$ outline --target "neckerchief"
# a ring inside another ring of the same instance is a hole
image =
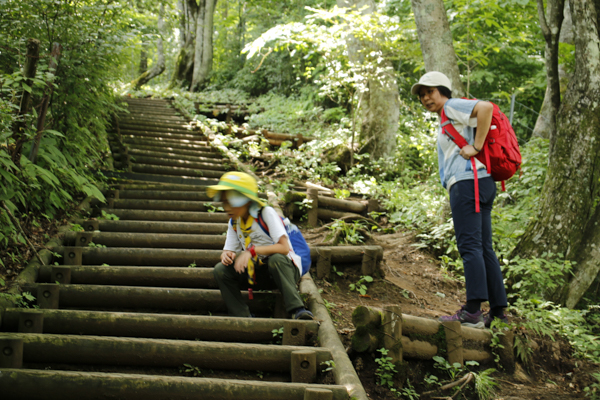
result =
[[[243,218],[239,218],[239,224],[242,231],[244,237],[245,249],[249,247],[251,242],[250,233],[252,232],[251,228],[254,221],[254,218],[250,215],[244,224]],[[248,278],[248,283],[253,286],[256,282],[255,262],[251,257],[248,262],[247,270]]]

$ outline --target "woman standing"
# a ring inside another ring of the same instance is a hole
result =
[[[469,144],[461,149],[438,127],[437,143],[438,160],[441,183],[449,192],[457,245],[463,261],[466,286],[467,301],[455,315],[441,317],[440,321],[460,321],[463,325],[478,328],[489,327],[494,318],[498,318],[505,322],[504,309],[507,305],[506,293],[498,259],[493,249],[492,242],[491,212],[496,192],[496,184],[482,163],[475,159],[479,188],[480,212],[476,212],[474,175],[471,158],[476,156],[482,149],[491,124],[493,109],[492,103],[476,100],[452,99],[450,80],[443,74],[435,71],[426,73],[412,88],[411,93],[419,96],[421,102],[426,109],[441,116],[443,110],[450,122]],[[489,301],[491,311],[484,318],[480,304],[485,301]]]

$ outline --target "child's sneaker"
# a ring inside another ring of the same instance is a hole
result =
[[[299,307],[301,308],[296,309],[293,314],[293,319],[306,320],[313,320],[314,318],[313,314],[308,310],[307,310],[303,307]]]
[[[467,307],[463,305],[454,315],[448,316],[443,316],[439,318],[440,323],[441,322],[460,321],[463,326],[481,329],[485,326],[483,317],[483,313],[480,309],[477,313],[471,313],[467,312],[466,308]]]
[[[495,319],[500,321],[505,324],[508,324],[508,320],[506,316],[504,313],[501,317],[495,316],[497,317],[492,317],[491,313],[488,312],[484,317],[484,323],[486,328],[490,328],[493,320]]]

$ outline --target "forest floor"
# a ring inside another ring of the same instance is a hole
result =
[[[414,246],[416,242],[409,231],[390,234],[376,234],[366,243],[383,246],[384,252],[382,267],[386,277],[367,284],[368,289],[366,297],[349,290],[349,285],[360,280],[360,267],[343,269],[330,280],[316,280],[317,285],[322,289],[322,297],[328,302],[334,304],[331,314],[344,345],[349,349],[354,328],[351,317],[353,309],[360,305],[381,309],[387,305],[400,305],[404,314],[433,319],[456,312],[465,301],[465,291],[463,282],[445,272],[434,257]],[[538,337],[529,342],[533,352],[529,365],[518,363],[515,374],[495,372],[492,376],[497,384],[495,399],[512,400],[561,400],[585,398],[583,388],[593,383],[588,372],[597,372],[598,366],[571,357],[572,352],[568,343]],[[375,360],[380,354],[357,354],[349,350],[352,361],[367,392],[372,399],[384,400],[397,398],[390,391],[379,385],[376,373],[378,366]],[[429,374],[435,375],[441,380],[449,379],[441,369],[435,369],[433,362],[408,361],[408,366],[396,381],[396,388],[402,388],[408,378],[418,394],[432,389],[424,384],[424,377]],[[315,245],[325,239],[325,233],[318,229],[304,231],[307,241]],[[450,390],[433,394],[429,397],[421,395],[421,399],[432,398],[449,399],[455,394]],[[464,391],[455,395],[454,399],[478,399],[476,394]],[[481,370],[496,367],[492,365],[482,365]],[[516,317],[508,315],[513,322]]]

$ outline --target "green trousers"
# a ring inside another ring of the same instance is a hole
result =
[[[248,282],[248,277],[246,272],[240,274],[235,271],[234,264],[226,265],[219,263],[214,267],[214,275],[230,315],[240,317],[251,317],[250,309],[242,297],[240,289],[267,290],[279,289],[282,294],[286,309],[288,313],[300,307],[304,307],[303,303],[297,288],[297,283],[300,278],[300,273],[298,269],[287,256],[280,254],[275,254],[268,257],[266,264],[256,266],[256,284],[251,286]]]

